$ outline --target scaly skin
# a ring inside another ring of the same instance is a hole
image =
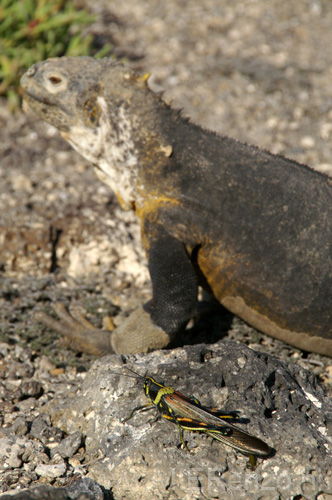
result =
[[[39,116],[57,127],[64,138],[95,165],[98,176],[114,190],[123,208],[134,210],[141,222],[142,240],[147,253],[153,288],[153,299],[112,333],[104,332],[94,338],[86,324],[80,326],[68,314],[60,313],[66,324],[65,333],[80,349],[101,354],[108,352],[143,352],[165,346],[183,329],[196,310],[198,285],[204,286],[227,308],[261,331],[303,349],[332,356],[331,295],[332,277],[331,227],[332,213],[332,181],[327,177],[293,161],[204,130],[185,119],[149,90],[145,77],[138,77],[130,69],[106,59],[98,60],[83,57],[51,59],[35,65],[26,72],[21,81],[25,101]],[[56,330],[63,330],[63,323],[55,323]]]

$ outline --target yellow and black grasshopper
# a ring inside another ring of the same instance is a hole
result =
[[[239,429],[230,422],[239,419],[239,412],[235,411],[231,412],[225,412],[221,410],[211,409],[202,406],[196,397],[188,397],[171,387],[166,386],[149,376],[144,377],[125,367],[135,375],[126,374],[126,376],[144,380],[143,388],[146,396],[151,401],[143,406],[135,407],[129,416],[123,422],[130,420],[136,411],[156,407],[159,411],[162,417],[177,424],[182,444],[187,449],[183,436],[183,430],[204,433],[216,439],[248,456],[252,467],[256,462],[255,457],[267,458],[273,451],[266,443],[244,431]]]

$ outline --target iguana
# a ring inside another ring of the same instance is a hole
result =
[[[130,69],[107,58],[99,60],[87,57],[50,59],[33,65],[22,77],[21,82],[25,101],[39,116],[59,129],[62,135],[73,147],[94,164],[97,174],[116,194],[122,207],[135,212],[140,220],[143,245],[147,254],[152,286],[153,298],[112,332],[93,330],[85,321],[78,321],[61,308],[57,309],[64,322],[52,322],[43,316],[43,320],[72,339],[78,348],[99,354],[144,352],[165,346],[181,332],[196,312],[199,284],[209,291],[228,309],[259,330],[302,349],[332,356],[332,230],[332,179],[294,161],[201,128],[185,118],[149,89],[146,76],[138,76]]]

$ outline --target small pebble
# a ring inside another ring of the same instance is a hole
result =
[[[26,440],[21,437],[13,435],[3,437],[0,441],[0,470],[4,471],[10,469],[18,468],[22,466],[22,461],[21,457],[25,446]]]
[[[66,471],[66,464],[63,462],[56,464],[42,464],[38,465],[35,469],[36,474],[40,476],[45,477],[56,478],[62,476]]]
[[[314,147],[315,145],[315,139],[313,137],[309,136],[305,136],[301,138],[301,144],[304,148],[309,149]]]
[[[25,435],[28,431],[28,425],[24,417],[21,416],[16,418],[12,425],[11,430],[14,434],[19,435]]]
[[[24,381],[21,386],[21,389],[22,397],[26,398],[29,397],[34,397],[38,399],[43,393],[43,389],[41,384],[38,382],[34,380],[29,380],[31,381]]]
[[[62,440],[60,444],[51,450],[51,457],[55,456],[55,454],[59,454],[61,457],[66,458],[72,457],[76,452],[80,446],[82,441],[82,434],[80,431],[76,431],[63,440]]]
[[[63,432],[62,430],[56,427],[51,427],[51,420],[48,414],[40,414],[32,423],[30,432],[31,436],[40,440],[44,444],[59,442],[62,440]]]

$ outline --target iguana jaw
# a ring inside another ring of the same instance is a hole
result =
[[[119,107],[116,111],[116,116],[111,116],[106,100],[101,96],[97,96],[97,104],[99,109],[98,122],[94,128],[87,127],[81,124],[76,125],[61,134],[77,151],[94,164],[96,173],[99,179],[111,188],[117,196],[122,208],[129,210],[140,201],[136,187],[137,183],[139,163],[139,154],[133,140],[135,134],[134,129],[133,118],[128,116],[124,107]],[[116,127],[112,122],[116,120]]]

